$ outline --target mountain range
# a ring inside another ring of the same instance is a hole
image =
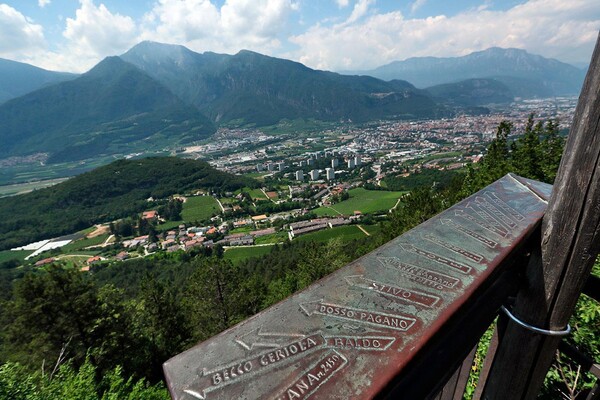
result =
[[[30,92],[46,86],[76,78],[77,74],[50,71],[27,64],[4,59],[0,59],[0,103],[21,96]]]
[[[524,50],[511,48],[506,49],[494,47],[483,51],[474,52],[465,56],[444,58],[430,57],[420,57],[410,58],[403,61],[395,61],[369,71],[353,71],[345,73],[372,76],[383,80],[398,79],[403,79],[410,82],[418,88],[425,88],[436,85],[453,83],[469,79],[491,78],[506,85],[514,96],[527,98],[536,97],[548,97],[558,95],[573,95],[579,93],[585,76],[585,69],[580,69],[557,60],[531,54]]]
[[[0,158],[42,152],[50,154],[49,162],[75,161],[92,157],[160,149],[193,142],[210,136],[218,125],[273,125],[283,120],[308,119],[358,122],[379,119],[407,119],[449,116],[457,109],[495,103],[508,103],[516,96],[537,96],[579,92],[584,71],[563,63],[513,49],[492,49],[457,58],[417,58],[390,64],[369,72],[372,76],[347,75],[311,69],[297,62],[275,58],[244,50],[234,55],[194,52],[182,46],[143,41],[121,56],[108,57],[86,73],[79,76],[52,72],[13,62],[0,62],[0,72],[5,64],[13,71],[0,77],[0,88],[5,96],[17,96],[0,104]],[[418,90],[410,81],[423,88]]]
[[[133,144],[143,143],[146,149],[159,148],[168,143],[187,142],[204,138],[214,132],[214,125],[194,107],[186,104],[163,86],[132,65],[117,57],[109,57],[84,74],[75,79],[43,88],[7,102],[0,106],[0,137],[4,145],[0,149],[0,157],[12,155],[22,155],[34,152],[46,152],[50,154],[50,162],[74,161],[101,154],[121,153]]]
[[[362,121],[386,117],[424,117],[436,115],[436,105],[427,94],[414,88],[411,84],[401,81],[386,82],[370,77],[349,77],[329,72],[313,70],[297,62],[270,57],[244,50],[232,56],[212,53],[195,53],[182,46],[168,45],[149,42],[142,42],[123,55],[122,59],[136,66],[167,87],[187,103],[193,105],[217,123],[240,121],[261,125],[275,124],[283,119],[312,118],[323,120],[350,119],[354,121]]]

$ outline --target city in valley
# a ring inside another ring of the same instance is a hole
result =
[[[571,123],[577,99],[573,96],[548,99],[520,101],[504,108],[492,109],[483,115],[460,115],[453,118],[432,120],[388,121],[384,120],[361,124],[344,121],[337,123],[314,122],[302,127],[284,123],[268,128],[220,128],[210,141],[164,151],[180,157],[205,160],[218,170],[254,178],[260,182],[260,187],[221,193],[199,190],[159,200],[181,203],[181,210],[172,217],[161,215],[160,209],[149,209],[139,216],[139,220],[152,227],[150,231],[137,230],[118,220],[66,236],[37,242],[11,249],[26,261],[40,266],[60,260],[67,260],[84,270],[96,263],[148,256],[157,252],[187,252],[219,245],[224,248],[226,257],[236,260],[266,253],[271,246],[290,240],[312,240],[323,241],[338,237],[349,239],[369,236],[381,229],[378,223],[400,204],[403,195],[414,186],[410,179],[419,179],[419,184],[435,185],[479,160],[487,145],[495,136],[500,121],[512,122],[514,137],[522,134],[529,115],[533,114],[537,120],[559,119],[561,133],[566,131]],[[12,159],[13,164],[32,162]],[[135,158],[141,154],[127,154],[125,158]],[[33,162],[40,163],[39,156]]]

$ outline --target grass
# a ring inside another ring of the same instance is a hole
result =
[[[381,227],[379,224],[375,224],[373,225],[361,225],[363,229],[364,229],[372,235],[379,233],[381,231]]]
[[[4,251],[0,251],[0,263],[14,259],[18,260],[19,262],[23,262],[25,258],[26,257],[30,254],[34,252],[33,251],[23,250],[13,251],[8,250]]]
[[[230,234],[243,233],[247,233],[256,229],[253,226],[249,225],[250,226],[245,226],[233,229],[228,233]]]
[[[87,260],[90,256],[91,255],[78,255],[74,256],[66,257],[61,257],[59,261],[63,263],[67,268],[79,268],[85,265]]]
[[[281,231],[273,234],[261,236],[256,238],[255,240],[255,244],[265,244],[278,243],[283,242],[288,240],[288,235],[286,231]]]
[[[341,214],[346,215],[352,215],[357,210],[365,214],[369,213],[384,212],[392,208],[400,197],[407,192],[392,191],[367,190],[363,188],[356,188],[349,191],[350,198],[346,200],[328,207],[320,207],[312,211],[321,216],[337,216]]]
[[[180,220],[178,221],[167,221],[164,223],[156,226],[157,230],[162,231],[167,231],[178,227],[179,225],[184,223],[184,221]]]
[[[234,264],[239,263],[249,258],[261,256],[267,254],[271,252],[271,246],[258,246],[254,247],[239,247],[229,248],[225,251],[224,256],[225,259],[230,260]]]
[[[263,192],[259,189],[249,189],[248,192],[253,200],[268,200],[268,199]]]
[[[188,197],[183,205],[182,218],[185,222],[202,221],[211,218],[214,214],[218,214],[221,210],[216,199],[211,196],[197,196],[193,197]]]
[[[328,216],[333,217],[337,217],[341,215],[341,214],[334,209],[328,206],[324,206],[316,209],[312,210],[317,216],[321,217]]]
[[[319,231],[303,235],[296,238],[294,240],[304,241],[308,241],[325,242],[334,238],[341,237],[343,241],[363,238],[366,236],[357,226],[353,225],[347,225]]]
[[[62,247],[61,250],[63,254],[67,254],[78,251],[86,247],[99,245],[105,242],[109,235],[110,234],[101,235],[91,238],[86,238],[80,239],[70,243],[67,245]]]

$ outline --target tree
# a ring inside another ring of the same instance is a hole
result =
[[[221,258],[212,257],[207,259],[202,258],[194,260],[195,272],[189,279],[183,294],[183,305],[190,317],[196,340],[203,340],[227,328],[232,324],[244,318],[239,313],[240,304],[239,277],[234,266],[228,261]]]

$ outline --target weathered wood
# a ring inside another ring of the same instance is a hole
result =
[[[498,328],[496,328],[493,333],[483,364],[479,377],[475,391],[473,395],[473,400],[480,400],[486,383],[488,378],[490,369],[494,359],[497,349],[499,340],[498,337]]]
[[[600,39],[596,45],[575,115],[547,211],[542,224],[541,251],[533,256],[527,270],[527,282],[520,291],[512,312],[525,323],[545,329],[562,330],[566,326],[600,249]],[[536,397],[545,376],[550,366],[560,339],[554,336],[542,336],[510,322],[500,343],[484,393],[483,399],[532,399]]]
[[[586,398],[586,400],[600,400],[600,380],[598,380],[594,386],[588,394],[588,395]]]
[[[459,367],[448,381],[435,399],[438,400],[461,400],[463,396],[476,352],[477,346],[475,346]]]
[[[433,400],[451,400],[455,390],[456,384],[458,380],[459,374],[463,364],[455,370],[454,374],[450,378],[446,383],[442,389],[435,397]]]

